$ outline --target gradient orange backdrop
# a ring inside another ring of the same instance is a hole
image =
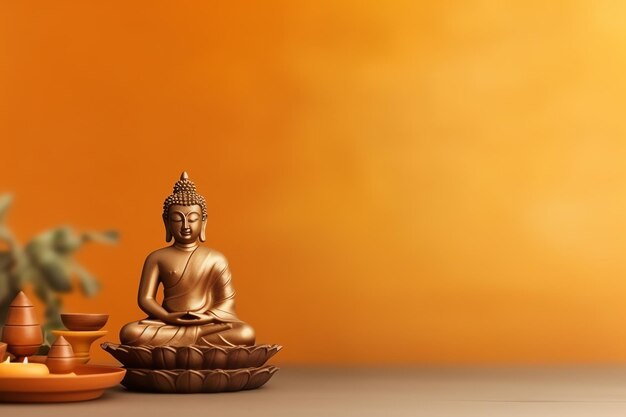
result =
[[[145,254],[163,245],[160,206],[182,170],[188,171],[209,204],[208,243],[230,258],[241,317],[255,326],[261,342],[282,342],[281,363],[493,363],[626,362],[626,76],[626,7],[618,2],[402,2],[324,1],[290,2],[137,1],[129,2],[45,1],[0,3],[0,191],[10,191],[17,197],[8,222],[22,241],[51,226],[67,222],[79,228],[117,228],[123,237],[117,247],[88,246],[79,259],[103,280],[104,290],[92,301],[73,295],[65,298],[68,311],[108,312],[112,341],[123,323],[143,317],[134,299]]]

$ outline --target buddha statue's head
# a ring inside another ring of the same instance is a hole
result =
[[[204,197],[198,194],[194,183],[190,181],[186,172],[181,173],[180,180],[176,182],[172,194],[165,199],[163,207],[163,216],[166,232],[166,241],[169,242],[174,238],[177,243],[186,244],[195,243],[199,238],[203,243],[206,239],[205,232],[207,217],[206,203]]]

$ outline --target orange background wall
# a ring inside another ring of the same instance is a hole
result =
[[[210,204],[209,244],[228,256],[234,273],[240,316],[256,327],[260,341],[284,343],[281,363],[489,363],[626,362],[626,76],[626,7],[618,2],[405,2],[324,1],[290,2],[135,1],[131,2],[40,1],[18,2],[0,1],[0,191],[10,191],[17,197],[8,221],[22,242],[48,227],[67,222],[79,228],[117,228],[123,236],[118,247],[89,246],[79,259],[103,281],[103,291],[91,301],[72,294],[65,299],[68,311],[110,312],[111,341],[123,323],[142,317],[134,299],[145,254],[164,244],[160,216],[161,205],[181,171],[186,169]]]

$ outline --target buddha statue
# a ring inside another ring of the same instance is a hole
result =
[[[195,185],[188,177],[187,173],[183,172],[172,193],[165,201],[163,207],[163,218],[167,243],[174,241],[171,245],[157,250],[148,255],[143,266],[138,293],[138,305],[149,316],[144,319],[126,324],[120,331],[120,339],[123,345],[136,346],[243,345],[250,346],[255,344],[255,334],[252,327],[240,320],[235,313],[235,293],[227,260],[221,253],[198,244],[206,239],[207,208],[204,197],[197,193]],[[158,288],[163,285],[163,301],[160,305],[156,299]]]

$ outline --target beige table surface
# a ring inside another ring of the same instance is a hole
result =
[[[571,368],[431,369],[409,368],[325,368],[283,367],[266,386],[258,390],[235,393],[179,395],[145,394],[128,392],[121,388],[110,390],[99,400],[81,403],[34,405],[28,404],[0,404],[1,416],[83,416],[87,417],[108,416],[167,416],[172,417],[195,416],[321,416],[412,416],[626,416],[626,367]]]

